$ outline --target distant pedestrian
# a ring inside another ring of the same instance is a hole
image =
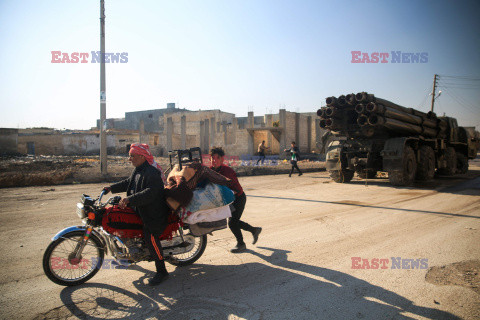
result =
[[[266,155],[265,157],[265,150],[269,149],[269,147],[265,146],[265,141],[263,140],[258,146],[258,154],[260,157],[257,161],[257,166],[261,159],[261,162],[263,166]]]
[[[289,149],[284,149],[284,152],[290,152],[291,156],[291,160],[290,161],[292,166],[289,176],[290,178],[292,174],[293,173],[295,168],[298,170],[300,176],[303,174],[297,164],[297,160],[298,162],[300,159],[299,149],[296,146],[295,142],[292,142],[291,144],[291,148]]]
[[[237,245],[229,251],[233,253],[239,253],[246,250],[246,245],[243,240],[243,236],[241,230],[243,230],[251,232],[253,237],[253,244],[257,243],[258,237],[262,230],[260,227],[254,227],[245,222],[241,221],[240,219],[244,210],[246,202],[246,196],[237,178],[235,171],[231,168],[223,164],[225,153],[221,147],[210,149],[211,162],[212,164],[211,169],[232,180],[234,187],[235,199],[233,203],[234,210],[228,224],[237,241]]]

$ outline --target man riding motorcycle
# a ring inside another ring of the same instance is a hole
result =
[[[129,178],[104,188],[105,193],[112,192],[112,193],[127,192],[127,197],[121,199],[119,204],[120,208],[125,208],[127,205],[133,208],[140,216],[144,225],[144,234],[145,242],[150,252],[151,257],[155,260],[156,270],[155,276],[149,280],[149,285],[154,286],[159,284],[168,278],[168,274],[162,254],[162,247],[160,242],[160,238],[167,225],[169,210],[165,200],[164,182],[164,177],[160,167],[154,160],[148,145],[136,143],[131,145],[129,153],[129,160],[135,168]]]

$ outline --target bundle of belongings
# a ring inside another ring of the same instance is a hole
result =
[[[197,162],[191,162],[193,163],[184,164],[180,171],[177,164],[168,175],[166,189],[167,203],[179,216],[182,222],[189,224],[190,229],[193,235],[199,236],[217,230],[227,228],[227,218],[231,217],[231,213],[229,205],[234,201],[234,196],[233,192],[229,187],[233,187],[231,180],[205,166]]]

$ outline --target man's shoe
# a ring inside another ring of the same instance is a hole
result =
[[[233,248],[229,251],[232,253],[240,253],[245,251],[246,250],[246,246],[244,242],[243,244],[238,244]]]
[[[154,277],[150,278],[148,283],[150,286],[154,286],[158,285],[164,281],[169,277],[169,274],[167,273],[159,273],[157,272]]]
[[[262,230],[262,228],[260,227],[256,227],[252,232],[253,237],[253,241],[252,244],[254,244],[258,241],[258,237]]]
[[[289,174],[289,177],[291,177],[291,174]]]
[[[299,176],[303,175],[303,173],[299,173]]]

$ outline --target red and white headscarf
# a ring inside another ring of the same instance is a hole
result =
[[[130,153],[144,156],[147,162],[158,170],[160,171],[162,179],[164,184],[166,184],[166,179],[162,169],[160,165],[155,161],[153,156],[150,151],[149,147],[147,144],[135,143],[131,145],[130,149]]]

